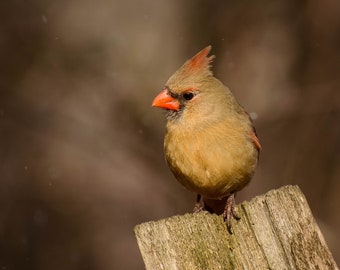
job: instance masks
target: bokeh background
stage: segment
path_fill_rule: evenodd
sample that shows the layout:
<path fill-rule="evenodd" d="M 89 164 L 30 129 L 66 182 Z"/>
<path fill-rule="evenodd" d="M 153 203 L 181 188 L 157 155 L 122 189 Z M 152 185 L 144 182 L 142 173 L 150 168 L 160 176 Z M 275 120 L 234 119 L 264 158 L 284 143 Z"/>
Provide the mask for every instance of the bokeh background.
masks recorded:
<path fill-rule="evenodd" d="M 189 58 L 210 43 L 213 47 L 213 53 L 217 56 L 213 68 L 214 74 L 230 87 L 240 102 L 255 118 L 255 124 L 263 147 L 258 170 L 251 184 L 238 194 L 238 203 L 287 184 L 298 184 L 305 194 L 319 225 L 336 260 L 340 261 L 340 157 L 340 0 L 219 1 L 215 0 L 176 1 L 58 0 L 1 0 L 0 8 L 0 269 L 144 269 L 132 228 L 139 223 L 192 211 L 195 195 L 185 190 L 176 182 L 165 164 L 162 151 L 165 122 L 163 112 L 150 106 L 153 97 L 159 92 L 170 75 Z"/>

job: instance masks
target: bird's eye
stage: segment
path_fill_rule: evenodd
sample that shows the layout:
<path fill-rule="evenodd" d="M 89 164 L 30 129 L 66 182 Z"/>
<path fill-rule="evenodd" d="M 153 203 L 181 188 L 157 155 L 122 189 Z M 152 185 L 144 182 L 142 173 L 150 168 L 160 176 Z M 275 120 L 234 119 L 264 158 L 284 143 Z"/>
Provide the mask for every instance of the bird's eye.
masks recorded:
<path fill-rule="evenodd" d="M 194 93 L 190 92 L 185 92 L 187 93 L 183 93 L 183 98 L 188 101 L 192 99 L 194 97 Z"/>

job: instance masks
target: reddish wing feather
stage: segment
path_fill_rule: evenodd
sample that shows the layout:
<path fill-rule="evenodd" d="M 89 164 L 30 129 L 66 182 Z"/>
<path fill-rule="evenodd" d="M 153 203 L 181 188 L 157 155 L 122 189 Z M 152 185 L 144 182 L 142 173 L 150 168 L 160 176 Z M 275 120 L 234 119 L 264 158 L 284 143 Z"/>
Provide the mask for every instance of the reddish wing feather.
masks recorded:
<path fill-rule="evenodd" d="M 262 148 L 258 138 L 256 134 L 255 130 L 255 128 L 253 132 L 251 132 L 250 136 L 257 150 L 260 151 L 261 149 Z"/>
<path fill-rule="evenodd" d="M 262 147 L 257 136 L 256 130 L 252 122 L 252 120 L 249 114 L 245 111 L 244 110 L 244 114 L 246 114 L 250 121 L 252 125 L 252 130 L 251 130 L 249 135 L 255 147 L 258 151 L 259 153 L 262 148 Z"/>

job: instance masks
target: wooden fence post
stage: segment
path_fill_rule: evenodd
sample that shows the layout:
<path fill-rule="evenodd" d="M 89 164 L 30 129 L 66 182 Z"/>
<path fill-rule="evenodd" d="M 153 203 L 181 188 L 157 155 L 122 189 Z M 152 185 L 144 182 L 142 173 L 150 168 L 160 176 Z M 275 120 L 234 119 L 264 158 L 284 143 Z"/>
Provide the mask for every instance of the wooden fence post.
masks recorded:
<path fill-rule="evenodd" d="M 152 221 L 135 226 L 135 235 L 147 270 L 168 269 L 247 269 L 251 270 L 258 269 L 338 269 L 317 224 L 314 219 L 305 197 L 297 186 L 286 186 L 279 189 L 270 191 L 263 195 L 256 197 L 249 202 L 244 202 L 238 206 L 237 210 L 241 218 L 239 221 L 233 220 L 233 235 L 229 234 L 221 217 L 204 211 L 196 214 L 187 214 L 180 216 L 175 216 L 154 222 Z"/>

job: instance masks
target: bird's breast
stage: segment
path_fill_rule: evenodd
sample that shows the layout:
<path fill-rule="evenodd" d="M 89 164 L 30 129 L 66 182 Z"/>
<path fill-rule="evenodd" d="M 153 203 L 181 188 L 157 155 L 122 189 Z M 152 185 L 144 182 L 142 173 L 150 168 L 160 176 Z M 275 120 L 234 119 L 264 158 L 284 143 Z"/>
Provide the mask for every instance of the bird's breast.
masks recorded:
<path fill-rule="evenodd" d="M 236 125 L 230 121 L 226 121 L 202 128 L 192 128 L 189 126 L 176 126 L 168 125 L 164 145 L 166 159 L 171 170 L 179 182 L 184 185 L 187 189 L 200 194 L 208 198 L 221 198 L 228 195 L 231 192 L 242 189 L 250 180 L 256 167 L 257 159 L 257 152 L 247 135 L 248 130 L 248 126 Z"/>

